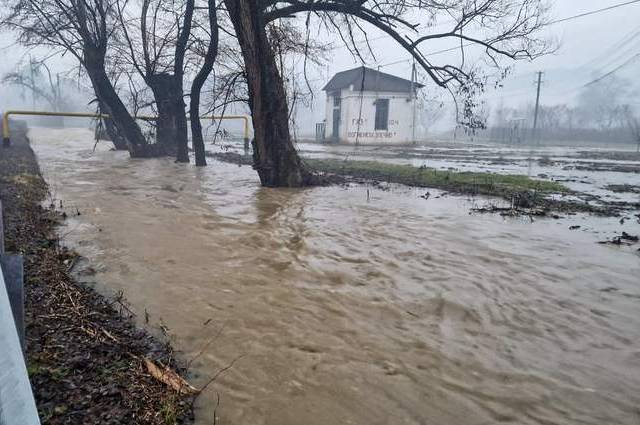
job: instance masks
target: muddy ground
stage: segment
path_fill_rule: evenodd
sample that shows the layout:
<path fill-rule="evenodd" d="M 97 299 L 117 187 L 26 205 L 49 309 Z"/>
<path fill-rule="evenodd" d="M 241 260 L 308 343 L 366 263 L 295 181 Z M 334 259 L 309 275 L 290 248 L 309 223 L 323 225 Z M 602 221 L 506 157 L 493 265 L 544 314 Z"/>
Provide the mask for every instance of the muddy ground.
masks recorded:
<path fill-rule="evenodd" d="M 458 172 L 477 172 L 528 176 L 537 180 L 562 183 L 570 191 L 550 197 L 551 204 L 559 204 L 563 210 L 589 211 L 604 215 L 622 217 L 640 212 L 640 197 L 637 192 L 640 185 L 640 153 L 635 151 L 635 146 L 610 146 L 603 140 L 601 148 L 588 147 L 504 145 L 487 143 L 443 142 L 434 141 L 421 146 L 358 146 L 299 143 L 298 148 L 303 158 L 310 159 L 373 160 L 391 164 L 402 164 Z"/>
<path fill-rule="evenodd" d="M 42 204 L 48 197 L 48 188 L 40 173 L 36 159 L 25 137 L 25 128 L 13 123 L 12 148 L 0 149 L 0 197 L 3 201 L 7 251 L 23 254 L 25 258 L 25 298 L 27 366 L 41 420 L 45 424 L 166 424 L 190 422 L 192 415 L 192 400 L 179 394 L 150 375 L 144 359 L 177 368 L 171 346 L 152 337 L 144 331 L 135 327 L 125 301 L 121 299 L 106 299 L 88 286 L 78 283 L 71 275 L 79 259 L 77 254 L 63 247 L 54 230 L 63 218 L 55 204 L 43 209 Z"/>

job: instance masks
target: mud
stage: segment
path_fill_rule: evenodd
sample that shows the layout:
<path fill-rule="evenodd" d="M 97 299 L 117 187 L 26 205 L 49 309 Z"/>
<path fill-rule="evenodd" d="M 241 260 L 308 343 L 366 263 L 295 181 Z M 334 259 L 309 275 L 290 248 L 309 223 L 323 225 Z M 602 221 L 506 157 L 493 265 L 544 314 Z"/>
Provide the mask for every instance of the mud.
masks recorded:
<path fill-rule="evenodd" d="M 385 147 L 330 145 L 307 143 L 300 143 L 298 147 L 306 158 L 334 158 L 381 161 L 396 164 L 408 164 L 418 167 L 428 167 L 442 170 L 484 172 L 525 175 L 542 180 L 558 181 L 562 183 L 575 193 L 572 199 L 562 199 L 570 204 L 579 205 L 585 210 L 598 210 L 602 213 L 616 215 L 637 209 L 640 199 L 637 193 L 614 191 L 611 187 L 628 185 L 640 186 L 640 155 L 634 149 L 615 151 L 610 149 L 558 147 L 513 146 L 482 144 L 432 142 L 424 146 Z"/>
<path fill-rule="evenodd" d="M 640 194 L 640 185 L 620 184 L 622 185 L 610 185 L 606 186 L 607 189 L 617 193 L 631 193 Z"/>
<path fill-rule="evenodd" d="M 197 359 L 190 365 L 196 387 L 219 375 L 197 404 L 196 421 L 210 425 L 218 402 L 219 424 L 450 424 L 473 425 L 500 423 L 535 424 L 637 424 L 640 401 L 640 285 L 640 255 L 634 247 L 597 244 L 618 234 L 640 234 L 638 221 L 574 214 L 551 219 L 469 214 L 471 208 L 491 205 L 495 200 L 429 191 L 388 184 L 378 187 L 354 184 L 298 190 L 261 189 L 253 169 L 215 160 L 205 169 L 175 164 L 169 159 L 135 160 L 101 147 L 93 154 L 90 133 L 69 131 L 31 133 L 45 176 L 69 210 L 65 238 L 94 264 L 96 288 L 107 293 L 123 291 L 137 317 L 151 329 L 168 334 L 183 357 Z"/>
<path fill-rule="evenodd" d="M 639 242 L 640 238 L 636 235 L 631 235 L 625 232 L 622 232 L 621 236 L 617 236 L 610 240 L 598 242 L 601 244 L 624 245 L 622 244 L 629 245 L 633 245 Z"/>

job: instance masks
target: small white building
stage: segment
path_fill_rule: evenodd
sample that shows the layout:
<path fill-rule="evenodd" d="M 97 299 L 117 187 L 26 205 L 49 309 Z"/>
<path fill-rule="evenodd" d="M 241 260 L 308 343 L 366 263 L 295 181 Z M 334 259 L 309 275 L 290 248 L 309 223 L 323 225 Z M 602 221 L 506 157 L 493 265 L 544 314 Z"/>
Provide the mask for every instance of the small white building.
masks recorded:
<path fill-rule="evenodd" d="M 331 79 L 323 89 L 327 96 L 325 120 L 319 127 L 318 138 L 328 142 L 348 144 L 409 144 L 415 142 L 418 125 L 416 114 L 416 92 L 424 85 L 365 67 L 360 67 L 338 73 Z"/>

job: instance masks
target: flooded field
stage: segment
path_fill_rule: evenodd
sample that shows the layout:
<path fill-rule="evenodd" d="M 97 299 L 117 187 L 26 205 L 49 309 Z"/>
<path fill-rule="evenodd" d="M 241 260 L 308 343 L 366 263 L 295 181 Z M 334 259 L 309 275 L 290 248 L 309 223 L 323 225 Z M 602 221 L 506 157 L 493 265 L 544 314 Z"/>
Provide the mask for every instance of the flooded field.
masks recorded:
<path fill-rule="evenodd" d="M 346 158 L 356 160 L 374 160 L 398 164 L 407 164 L 417 167 L 423 166 L 437 169 L 461 171 L 483 171 L 504 174 L 517 174 L 526 175 L 536 178 L 561 182 L 570 189 L 584 193 L 589 201 L 598 203 L 617 202 L 640 202 L 640 153 L 636 152 L 633 146 L 627 146 L 625 150 L 610 151 L 606 149 L 574 147 L 537 147 L 458 143 L 450 142 L 434 142 L 428 146 L 402 147 L 362 146 L 345 146 L 309 143 L 299 143 L 298 147 L 303 156 L 310 158 Z M 610 185 L 632 185 L 631 190 L 611 190 Z"/>
<path fill-rule="evenodd" d="M 193 385 L 202 386 L 228 365 L 198 401 L 196 414 L 199 424 L 212 424 L 215 411 L 221 424 L 464 424 L 639 424 L 640 416 L 640 246 L 611 246 L 596 243 L 622 233 L 640 234 L 640 225 L 635 218 L 620 224 L 618 218 L 595 218 L 579 215 L 552 220 L 469 214 L 469 207 L 487 200 L 453 196 L 421 198 L 426 190 L 392 186 L 385 190 L 360 185 L 293 190 L 262 189 L 252 168 L 214 161 L 203 169 L 173 163 L 172 159 L 130 160 L 127 153 L 110 152 L 104 144 L 92 153 L 92 133 L 86 130 L 33 130 L 29 134 L 56 204 L 61 201 L 70 218 L 61 230 L 65 240 L 91 261 L 84 277 L 104 293 L 124 292 L 141 325 L 165 329 L 184 360 L 192 360 Z"/>

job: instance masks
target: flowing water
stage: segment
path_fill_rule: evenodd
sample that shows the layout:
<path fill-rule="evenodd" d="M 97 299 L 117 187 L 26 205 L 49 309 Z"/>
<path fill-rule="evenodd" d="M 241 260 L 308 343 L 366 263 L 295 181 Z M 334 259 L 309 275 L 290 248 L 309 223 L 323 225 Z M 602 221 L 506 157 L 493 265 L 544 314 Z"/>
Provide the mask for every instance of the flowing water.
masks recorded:
<path fill-rule="evenodd" d="M 506 219 L 491 215 L 469 215 L 470 200 L 463 197 L 419 198 L 426 191 L 395 187 L 385 190 L 360 186 L 286 190 L 260 188 L 253 169 L 214 161 L 203 169 L 173 163 L 170 159 L 134 160 L 100 146 L 92 153 L 91 134 L 85 130 L 33 130 L 30 136 L 56 203 L 61 200 L 69 214 L 79 211 L 61 231 L 67 241 L 88 258 L 97 272 L 92 278 L 101 292 L 123 292 L 142 323 L 146 310 L 151 328 L 165 327 L 184 359 L 193 359 L 191 381 L 198 387 L 231 363 L 196 403 L 198 423 L 212 424 L 215 410 L 220 424 L 498 424 L 640 424 L 640 254 L 632 248 L 596 244 L 620 229 L 617 221 L 574 216 L 559 220 Z M 621 230 L 640 234 L 640 224 L 629 220 Z M 583 226 L 578 232 L 567 229 L 574 223 Z"/>

